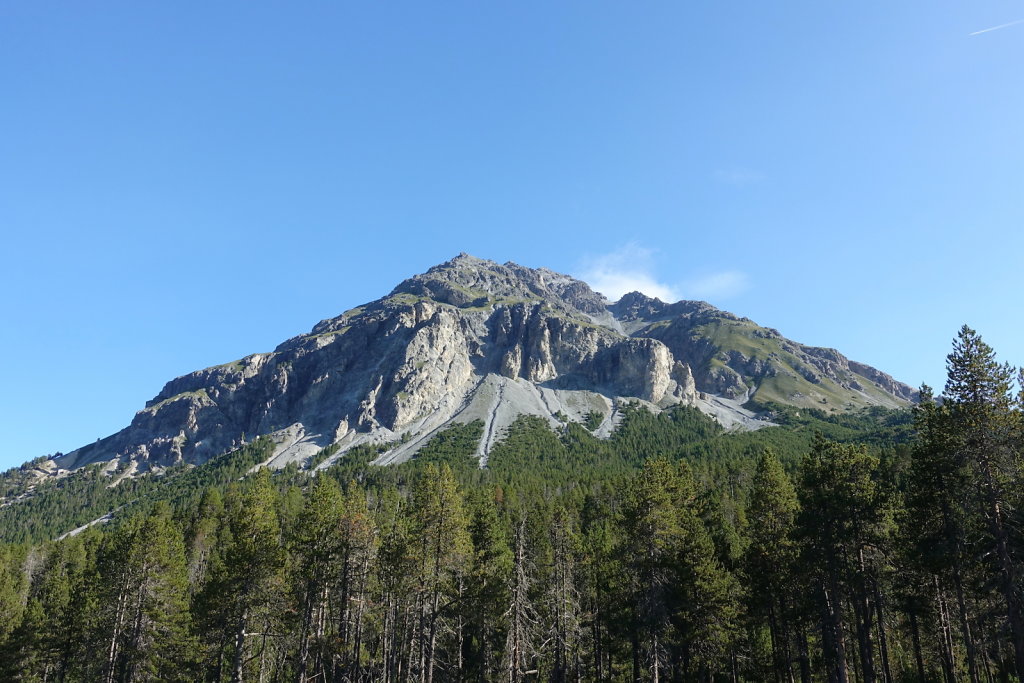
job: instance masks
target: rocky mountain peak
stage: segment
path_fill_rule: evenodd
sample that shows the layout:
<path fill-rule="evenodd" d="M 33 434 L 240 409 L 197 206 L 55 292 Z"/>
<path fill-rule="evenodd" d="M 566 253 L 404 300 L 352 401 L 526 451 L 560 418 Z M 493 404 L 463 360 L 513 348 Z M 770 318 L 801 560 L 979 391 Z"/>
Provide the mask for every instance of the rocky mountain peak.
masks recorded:
<path fill-rule="evenodd" d="M 404 293 L 463 308 L 499 304 L 510 304 L 541 300 L 559 307 L 564 307 L 589 315 L 605 314 L 608 303 L 603 296 L 595 292 L 584 282 L 545 268 L 532 269 L 512 262 L 503 264 L 462 253 L 454 258 L 402 282 L 392 291 L 392 295 Z"/>
<path fill-rule="evenodd" d="M 520 413 L 538 415 L 557 427 L 567 420 L 591 424 L 601 416 L 594 433 L 606 437 L 615 429 L 622 401 L 640 401 L 655 411 L 680 403 L 696 406 L 730 427 L 753 429 L 767 424 L 751 411 L 760 403 L 775 402 L 841 412 L 867 405 L 902 406 L 914 399 L 913 389 L 868 366 L 850 361 L 835 350 L 804 346 L 786 339 L 775 331 L 698 301 L 664 302 L 634 291 L 613 304 L 583 281 L 551 270 L 491 261 L 463 253 L 401 283 L 387 296 L 318 323 L 311 331 L 281 343 L 272 353 L 253 354 L 235 362 L 200 370 L 170 381 L 124 430 L 59 458 L 58 466 L 68 469 L 99 461 L 135 462 L 141 471 L 183 463 L 199 463 L 269 433 L 280 446 L 267 465 L 307 464 L 326 447 L 337 445 L 336 458 L 360 443 L 396 444 L 381 457 L 381 463 L 406 459 L 440 430 L 453 423 L 480 420 L 486 426 L 478 454 L 484 463 L 491 447 Z"/>
<path fill-rule="evenodd" d="M 661 316 L 669 305 L 657 298 L 650 297 L 638 291 L 632 291 L 622 296 L 616 303 L 611 305 L 611 309 L 616 318 L 624 321 L 643 320 L 650 320 Z"/>

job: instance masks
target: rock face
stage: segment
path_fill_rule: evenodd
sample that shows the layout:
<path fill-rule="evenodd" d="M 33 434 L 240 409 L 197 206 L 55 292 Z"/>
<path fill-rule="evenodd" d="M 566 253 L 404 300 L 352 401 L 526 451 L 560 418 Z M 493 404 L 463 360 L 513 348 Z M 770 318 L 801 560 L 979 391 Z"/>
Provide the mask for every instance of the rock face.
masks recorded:
<path fill-rule="evenodd" d="M 399 284 L 387 297 L 316 324 L 310 333 L 285 341 L 272 353 L 254 354 L 233 363 L 204 369 L 168 382 L 123 431 L 60 457 L 56 464 L 69 470 L 95 461 L 133 461 L 141 471 L 183 463 L 201 463 L 260 435 L 271 434 L 279 446 L 269 465 L 304 462 L 321 449 L 336 442 L 341 448 L 323 467 L 355 445 L 368 442 L 401 443 L 382 457 L 382 463 L 405 459 L 437 431 L 454 421 L 484 420 L 488 432 L 479 454 L 483 457 L 500 431 L 520 413 L 540 414 L 556 424 L 566 419 L 581 421 L 591 412 L 601 413 L 608 424 L 617 400 L 642 400 L 655 409 L 682 403 L 696 405 L 728 424 L 755 428 L 763 424 L 738 405 L 750 399 L 839 410 L 868 405 L 903 406 L 916 399 L 915 391 L 874 368 L 848 360 L 835 350 L 807 347 L 785 339 L 779 333 L 701 302 L 685 301 L 669 304 L 632 292 L 613 304 L 581 281 L 548 270 L 494 263 L 463 254 Z"/>

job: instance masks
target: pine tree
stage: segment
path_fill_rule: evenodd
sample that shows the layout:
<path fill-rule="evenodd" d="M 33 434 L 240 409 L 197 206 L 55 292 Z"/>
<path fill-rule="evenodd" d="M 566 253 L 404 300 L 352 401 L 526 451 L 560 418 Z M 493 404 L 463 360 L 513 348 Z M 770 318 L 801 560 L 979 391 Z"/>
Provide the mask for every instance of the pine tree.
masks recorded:
<path fill-rule="evenodd" d="M 502 665 L 504 672 L 502 679 L 508 683 L 517 683 L 539 672 L 534 665 L 538 656 L 538 644 L 540 620 L 534 598 L 534 589 L 537 571 L 533 556 L 530 551 L 527 514 L 521 510 L 512 532 L 512 554 L 507 593 L 508 606 L 503 616 L 507 621 L 507 632 Z"/>
<path fill-rule="evenodd" d="M 550 679 L 555 683 L 564 683 L 580 676 L 582 664 L 581 647 L 582 632 L 581 615 L 581 602 L 578 587 L 578 575 L 579 539 L 576 520 L 564 506 L 557 506 L 553 512 L 548 529 L 551 552 L 551 568 L 547 575 L 545 603 L 550 616 L 547 640 L 553 652 Z"/>
<path fill-rule="evenodd" d="M 443 653 L 441 639 L 449 629 L 450 605 L 455 605 L 464 587 L 463 569 L 470 550 L 470 542 L 462 500 L 450 468 L 445 463 L 439 468 L 429 463 L 416 483 L 413 493 L 414 528 L 412 536 L 415 546 L 418 611 L 416 667 L 421 683 L 432 683 L 439 656 Z"/>
<path fill-rule="evenodd" d="M 736 663 L 729 660 L 729 653 L 734 650 L 740 614 L 740 588 L 735 577 L 718 559 L 714 542 L 700 515 L 692 473 L 686 463 L 679 463 L 680 492 L 686 494 L 679 499 L 681 537 L 675 560 L 678 572 L 675 581 L 678 608 L 671 618 L 680 646 L 682 677 L 709 681 L 719 672 L 728 671 L 731 678 L 737 678 Z"/>
<path fill-rule="evenodd" d="M 373 558 L 374 529 L 367 510 L 365 493 L 353 483 L 344 495 L 335 481 L 327 477 L 318 477 L 311 489 L 303 511 L 297 518 L 291 546 L 297 566 L 297 602 L 300 606 L 298 680 L 330 679 L 339 676 L 358 678 L 363 629 L 366 586 Z"/>
<path fill-rule="evenodd" d="M 629 602 L 634 605 L 631 622 L 631 635 L 633 658 L 633 680 L 659 680 L 668 666 L 676 670 L 676 675 L 688 678 L 708 678 L 723 668 L 723 662 L 732 645 L 737 614 L 737 585 L 734 578 L 718 561 L 714 544 L 698 512 L 695 485 L 689 468 L 683 463 L 678 468 L 661 459 L 648 461 L 629 487 L 623 505 L 623 545 L 620 550 L 625 572 L 625 585 Z"/>
<path fill-rule="evenodd" d="M 208 488 L 203 494 L 191 523 L 186 534 L 186 547 L 188 559 L 188 574 L 190 586 L 194 592 L 206 583 L 211 565 L 217 563 L 218 543 L 218 534 L 224 510 L 223 496 L 217 488 Z"/>
<path fill-rule="evenodd" d="M 649 460 L 630 484 L 623 507 L 624 546 L 619 550 L 624 564 L 628 603 L 634 605 L 630 628 L 633 653 L 633 680 L 638 682 L 644 678 L 644 670 L 649 671 L 650 680 L 657 682 L 667 661 L 666 641 L 674 608 L 673 595 L 677 568 L 675 564 L 684 533 L 679 521 L 679 507 L 693 495 L 693 491 L 683 490 L 675 469 L 667 460 Z"/>
<path fill-rule="evenodd" d="M 223 601 L 227 619 L 223 626 L 230 638 L 231 666 L 231 680 L 235 683 L 243 682 L 250 662 L 258 658 L 261 673 L 267 668 L 268 640 L 275 638 L 274 626 L 280 616 L 279 608 L 282 591 L 281 569 L 285 560 L 276 510 L 277 496 L 271 484 L 269 473 L 264 468 L 255 474 L 235 507 L 228 514 L 229 537 L 221 576 L 212 584 L 216 589 L 206 599 Z"/>
<path fill-rule="evenodd" d="M 940 657 L 945 677 L 950 681 L 957 675 L 956 650 L 953 645 L 952 603 L 956 605 L 956 622 L 965 651 L 969 678 L 973 681 L 979 680 L 977 649 L 967 593 L 969 576 L 974 572 L 979 520 L 976 507 L 971 502 L 972 474 L 968 463 L 953 445 L 955 436 L 949 416 L 949 406 L 936 404 L 929 387 L 923 386 L 919 405 L 915 409 L 915 422 L 919 436 L 912 451 L 912 463 L 908 485 L 906 526 L 913 546 L 909 560 L 912 566 L 926 576 L 934 577 L 935 600 L 925 601 L 936 605 L 940 632 Z M 951 587 L 955 598 L 947 600 L 946 593 Z"/>
<path fill-rule="evenodd" d="M 148 517 L 128 523 L 107 538 L 98 560 L 97 592 L 100 609 L 96 619 L 97 643 L 102 645 L 101 679 L 109 683 L 116 681 L 190 680 L 194 677 L 190 664 L 194 649 L 188 600 L 187 570 L 181 532 L 171 518 L 170 508 L 162 503 Z"/>
<path fill-rule="evenodd" d="M 1017 418 L 1012 411 L 1014 400 L 1012 389 L 1014 371 L 1009 365 L 997 363 L 994 351 L 976 332 L 965 325 L 961 329 L 947 360 L 947 381 L 944 393 L 945 416 L 950 422 L 947 432 L 952 438 L 946 443 L 956 458 L 968 466 L 973 485 L 973 492 L 986 527 L 985 551 L 992 559 L 993 573 L 1004 600 L 1004 611 L 1009 627 L 1017 675 L 1024 676 L 1024 610 L 1018 588 L 1020 577 L 1019 559 L 1013 555 L 1008 517 L 1012 508 L 1009 492 L 1020 482 L 1014 430 Z"/>
<path fill-rule="evenodd" d="M 862 446 L 835 443 L 819 437 L 804 460 L 801 471 L 799 531 L 803 544 L 803 560 L 810 569 L 816 585 L 822 618 L 822 640 L 830 680 L 846 683 L 849 677 L 845 638 L 847 618 L 842 604 L 847 600 L 853 607 L 861 678 L 870 683 L 876 676 L 875 653 L 871 633 L 875 613 L 871 588 L 873 550 L 883 547 L 890 510 L 886 492 L 874 481 L 879 461 Z"/>
<path fill-rule="evenodd" d="M 331 596 L 333 604 L 332 619 L 337 625 L 336 639 L 340 646 L 340 654 L 336 657 L 333 675 L 353 680 L 360 679 L 361 656 L 365 637 L 367 615 L 366 610 L 368 588 L 376 550 L 377 530 L 368 512 L 365 492 L 355 482 L 351 482 L 341 501 L 341 515 L 338 528 L 335 533 L 339 542 L 339 556 L 333 567 L 333 578 L 331 586 Z"/>
<path fill-rule="evenodd" d="M 21 621 L 27 588 L 23 566 L 26 560 L 24 548 L 6 545 L 0 545 L 0 647 L 7 638 L 11 630 Z"/>
<path fill-rule="evenodd" d="M 303 513 L 297 522 L 293 541 L 290 546 L 297 555 L 298 575 L 297 588 L 299 604 L 302 610 L 299 639 L 298 682 L 303 683 L 309 678 L 325 677 L 324 664 L 330 660 L 326 639 L 329 625 L 329 601 L 334 581 L 334 566 L 342 554 L 340 533 L 342 521 L 342 495 L 338 484 L 328 477 L 318 477 L 311 488 Z"/>
<path fill-rule="evenodd" d="M 581 528 L 583 536 L 581 565 L 582 605 L 585 629 L 588 634 L 589 664 L 589 678 L 598 681 L 609 680 L 614 667 L 613 654 L 615 647 L 614 629 L 628 620 L 624 617 L 627 608 L 621 599 L 623 591 L 618 590 L 617 582 L 621 575 L 619 568 L 620 558 L 617 551 L 621 544 L 617 536 L 619 529 L 612 511 L 616 496 L 611 486 L 606 486 L 602 492 L 588 495 L 583 503 L 581 513 Z"/>
<path fill-rule="evenodd" d="M 508 589 L 512 565 L 512 554 L 506 532 L 501 522 L 492 492 L 485 488 L 477 488 L 466 497 L 470 517 L 469 530 L 473 551 L 466 576 L 466 595 L 462 616 L 467 630 L 462 658 L 466 666 L 466 679 L 481 682 L 497 679 L 499 663 L 496 658 L 504 646 L 504 628 L 503 611 L 509 600 Z"/>
<path fill-rule="evenodd" d="M 374 568 L 376 579 L 375 591 L 381 606 L 380 662 L 382 671 L 379 677 L 385 683 L 410 679 L 409 663 L 413 658 L 413 632 L 418 619 L 414 595 L 419 584 L 417 574 L 418 567 L 413 536 L 413 521 L 409 513 L 410 507 L 396 489 L 388 488 L 381 495 L 375 522 L 380 531 L 380 542 Z"/>
<path fill-rule="evenodd" d="M 6 644 L 0 675 L 13 680 L 65 680 L 82 667 L 85 656 L 86 635 L 83 631 L 91 620 L 90 607 L 93 600 L 87 587 L 93 563 L 89 554 L 99 540 L 98 532 L 90 530 L 80 535 L 55 543 L 40 551 L 45 557 L 39 570 L 33 573 L 23 617 Z"/>
<path fill-rule="evenodd" d="M 794 579 L 796 552 L 794 537 L 796 515 L 799 508 L 795 490 L 774 452 L 769 449 L 758 460 L 751 489 L 748 513 L 751 521 L 750 542 L 746 550 L 745 567 L 752 614 L 768 623 L 772 652 L 772 669 L 775 680 L 792 680 L 791 653 L 793 596 L 797 588 Z"/>

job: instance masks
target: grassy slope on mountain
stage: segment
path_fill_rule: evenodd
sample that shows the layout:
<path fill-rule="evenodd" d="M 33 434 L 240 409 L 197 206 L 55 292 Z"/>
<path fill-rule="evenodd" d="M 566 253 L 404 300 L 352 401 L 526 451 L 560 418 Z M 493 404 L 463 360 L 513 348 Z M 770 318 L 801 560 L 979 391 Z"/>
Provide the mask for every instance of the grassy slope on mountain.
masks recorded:
<path fill-rule="evenodd" d="M 746 318 L 717 317 L 690 327 L 689 319 L 651 323 L 640 335 L 663 339 L 684 334 L 689 341 L 689 348 L 704 348 L 704 354 L 688 360 L 695 363 L 694 371 L 697 376 L 731 370 L 737 372 L 747 386 L 757 388 L 754 397 L 762 403 L 772 402 L 805 407 L 819 408 L 832 412 L 848 411 L 872 404 L 893 405 L 900 402 L 865 378 L 858 379 L 863 391 L 854 391 L 817 372 L 795 353 L 797 347 L 774 331 L 761 326 Z M 752 376 L 742 365 L 758 365 L 772 370 Z M 746 360 L 735 361 L 737 354 Z M 809 372 L 815 379 L 808 379 Z"/>

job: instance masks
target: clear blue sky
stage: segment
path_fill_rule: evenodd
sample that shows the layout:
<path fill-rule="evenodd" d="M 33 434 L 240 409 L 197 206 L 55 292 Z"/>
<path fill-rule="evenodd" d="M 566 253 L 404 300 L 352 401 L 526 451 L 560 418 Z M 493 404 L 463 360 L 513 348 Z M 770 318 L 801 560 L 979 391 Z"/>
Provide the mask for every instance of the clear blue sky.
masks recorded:
<path fill-rule="evenodd" d="M 651 292 L 708 300 L 803 342 L 834 347 L 912 384 L 943 384 L 945 354 L 960 324 L 970 323 L 1010 362 L 1023 364 L 1024 235 L 1024 22 L 977 34 L 1024 18 L 1021 2 L 587 2 L 4 3 L 0 10 L 0 224 L 3 234 L 0 430 L 0 467 L 81 445 L 118 430 L 173 376 L 264 350 L 328 317 L 387 293 L 398 281 L 461 252 L 584 275 L 609 290 L 637 282 Z"/>

